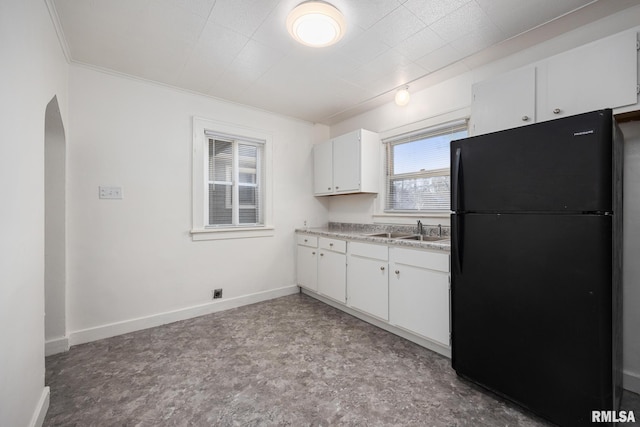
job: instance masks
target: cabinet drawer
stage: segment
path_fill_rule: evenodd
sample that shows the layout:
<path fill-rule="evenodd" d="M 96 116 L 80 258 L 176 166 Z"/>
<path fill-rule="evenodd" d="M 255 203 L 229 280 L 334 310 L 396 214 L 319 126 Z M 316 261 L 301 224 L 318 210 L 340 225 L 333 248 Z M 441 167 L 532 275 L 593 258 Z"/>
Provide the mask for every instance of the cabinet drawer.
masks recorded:
<path fill-rule="evenodd" d="M 334 239 L 324 238 L 319 238 L 319 248 L 329 250 L 341 253 L 346 253 L 346 241 Z"/>
<path fill-rule="evenodd" d="M 388 260 L 388 247 L 385 245 L 379 245 L 356 242 L 350 242 L 349 247 L 349 251 L 351 255 L 355 255 L 363 257 L 386 261 Z"/>
<path fill-rule="evenodd" d="M 399 248 L 391 248 L 393 261 L 400 264 L 419 267 L 439 271 L 446 272 L 450 272 L 449 254 Z"/>
<path fill-rule="evenodd" d="M 317 247 L 318 243 L 318 238 L 314 236 L 304 235 L 299 235 L 301 234 L 297 235 L 297 244 L 299 245 L 313 247 Z"/>

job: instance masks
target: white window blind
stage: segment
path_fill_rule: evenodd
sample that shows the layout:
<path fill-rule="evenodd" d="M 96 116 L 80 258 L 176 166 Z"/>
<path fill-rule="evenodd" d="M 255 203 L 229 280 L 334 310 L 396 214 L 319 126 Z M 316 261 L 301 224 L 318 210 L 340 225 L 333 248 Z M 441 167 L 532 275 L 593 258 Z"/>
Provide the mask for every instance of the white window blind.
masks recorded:
<path fill-rule="evenodd" d="M 418 213 L 444 211 L 450 211 L 450 141 L 467 137 L 467 120 L 460 120 L 388 138 L 383 141 L 386 148 L 386 189 L 385 212 L 394 213 Z"/>
<path fill-rule="evenodd" d="M 206 131 L 205 135 L 208 140 L 208 201 L 206 205 L 207 227 L 254 226 L 264 225 L 263 211 L 264 201 L 264 178 L 263 173 L 264 141 L 221 134 Z"/>

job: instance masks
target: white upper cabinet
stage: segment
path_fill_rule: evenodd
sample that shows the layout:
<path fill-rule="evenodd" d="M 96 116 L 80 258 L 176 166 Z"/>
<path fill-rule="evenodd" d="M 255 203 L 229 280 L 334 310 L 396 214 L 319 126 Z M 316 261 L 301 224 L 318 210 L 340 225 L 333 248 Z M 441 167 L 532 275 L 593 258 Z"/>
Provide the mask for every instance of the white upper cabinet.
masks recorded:
<path fill-rule="evenodd" d="M 636 104 L 638 100 L 638 65 L 637 32 L 626 31 L 559 54 L 525 68 L 515 70 L 475 84 L 472 88 L 473 96 L 470 124 L 470 134 L 477 135 L 606 108 L 617 108 Z"/>
<path fill-rule="evenodd" d="M 314 146 L 314 194 L 318 196 L 355 193 L 378 193 L 381 142 L 378 134 L 362 129 L 353 132 L 337 137 Z"/>
<path fill-rule="evenodd" d="M 546 63 L 546 82 L 544 82 L 545 75 L 541 75 L 541 86 L 546 88 L 545 94 L 541 94 L 539 106 L 539 120 L 543 121 L 600 109 L 620 107 L 637 103 L 637 36 L 635 32 L 625 32 L 586 45 L 552 57 Z"/>
<path fill-rule="evenodd" d="M 334 193 L 333 184 L 333 148 L 332 141 L 326 141 L 326 142 L 314 145 L 314 194 L 319 195 L 325 195 Z"/>
<path fill-rule="evenodd" d="M 536 79 L 536 67 L 529 67 L 515 70 L 491 79 L 474 84 L 472 88 L 472 102 L 470 127 L 472 135 L 477 135 L 520 126 L 535 122 L 535 115 L 536 107 L 535 103 L 536 95 L 535 87 Z"/>
<path fill-rule="evenodd" d="M 333 138 L 333 183 L 336 192 L 358 192 L 361 180 L 361 172 L 362 165 L 360 153 L 361 147 L 361 136 L 357 134 L 352 133 Z"/>

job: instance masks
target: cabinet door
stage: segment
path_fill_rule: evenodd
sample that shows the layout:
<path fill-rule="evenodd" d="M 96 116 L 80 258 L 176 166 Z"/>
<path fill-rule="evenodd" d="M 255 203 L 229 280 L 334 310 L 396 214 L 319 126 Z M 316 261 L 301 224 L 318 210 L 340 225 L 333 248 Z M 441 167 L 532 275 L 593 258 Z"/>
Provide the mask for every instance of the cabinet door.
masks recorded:
<path fill-rule="evenodd" d="M 379 260 L 350 255 L 347 270 L 348 300 L 349 306 L 384 320 L 388 320 L 388 262 Z"/>
<path fill-rule="evenodd" d="M 346 303 L 346 256 L 345 254 L 324 250 L 319 251 L 320 256 L 318 260 L 318 292 L 323 295 L 342 303 Z"/>
<path fill-rule="evenodd" d="M 356 131 L 338 137 L 333 140 L 333 181 L 336 193 L 351 192 L 358 191 L 360 187 L 360 133 Z"/>
<path fill-rule="evenodd" d="M 297 284 L 314 291 L 317 291 L 317 250 L 319 249 L 305 246 L 299 245 L 297 247 Z"/>
<path fill-rule="evenodd" d="M 636 33 L 632 31 L 612 36 L 560 54 L 547 61 L 546 103 L 542 103 L 539 118 L 545 120 L 607 108 L 614 108 L 637 103 L 637 66 Z"/>
<path fill-rule="evenodd" d="M 328 141 L 314 145 L 314 194 L 329 194 L 333 192 L 333 156 L 332 141 Z"/>
<path fill-rule="evenodd" d="M 389 306 L 390 323 L 437 342 L 445 346 L 449 346 L 449 286 L 447 273 L 430 270 L 419 267 L 395 263 L 390 266 L 392 270 L 389 282 Z"/>
<path fill-rule="evenodd" d="M 472 135 L 478 135 L 500 130 L 526 125 L 535 122 L 535 109 L 536 71 L 535 66 L 512 71 L 488 80 L 474 84 L 472 88 L 473 96 L 470 129 Z"/>

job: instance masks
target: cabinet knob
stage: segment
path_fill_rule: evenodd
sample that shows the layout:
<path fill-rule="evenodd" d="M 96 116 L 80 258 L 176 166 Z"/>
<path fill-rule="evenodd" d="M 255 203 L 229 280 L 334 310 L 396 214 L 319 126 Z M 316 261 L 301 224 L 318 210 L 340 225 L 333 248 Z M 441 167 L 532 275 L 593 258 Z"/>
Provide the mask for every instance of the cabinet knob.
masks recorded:
<path fill-rule="evenodd" d="M 308 243 L 308 239 L 304 239 L 305 244 L 307 241 Z"/>
<path fill-rule="evenodd" d="M 332 247 L 335 245 L 332 243 L 329 244 L 331 248 Z"/>
<path fill-rule="evenodd" d="M 320 253 L 320 256 L 324 256 L 324 253 Z"/>
<path fill-rule="evenodd" d="M 555 108 L 553 111 L 554 114 L 560 114 L 562 110 L 558 108 Z"/>
<path fill-rule="evenodd" d="M 334 187 L 337 189 L 335 190 L 339 189 L 339 186 Z"/>
<path fill-rule="evenodd" d="M 380 268 L 381 271 L 384 271 L 385 269 L 384 265 L 383 267 L 382 265 Z"/>
<path fill-rule="evenodd" d="M 522 121 L 529 121 L 530 117 L 529 119 L 529 116 L 524 115 L 523 117 L 522 115 Z"/>
<path fill-rule="evenodd" d="M 395 270 L 395 274 L 398 275 L 399 275 L 400 271 L 399 270 Z"/>
<path fill-rule="evenodd" d="M 315 255 L 316 253 L 317 252 L 312 252 L 312 255 Z"/>

